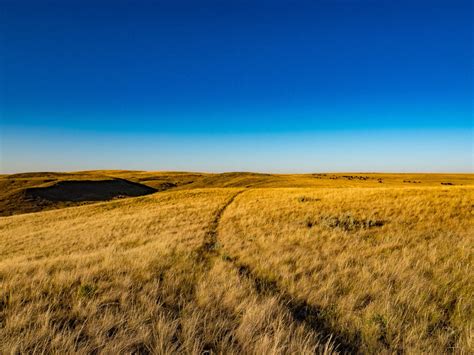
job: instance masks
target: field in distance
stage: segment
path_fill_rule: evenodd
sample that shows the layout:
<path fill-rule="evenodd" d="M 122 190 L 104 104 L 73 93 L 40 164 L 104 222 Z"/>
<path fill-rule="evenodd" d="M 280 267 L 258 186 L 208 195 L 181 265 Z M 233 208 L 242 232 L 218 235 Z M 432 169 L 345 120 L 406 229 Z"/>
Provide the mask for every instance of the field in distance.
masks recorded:
<path fill-rule="evenodd" d="M 71 173 L 29 173 L 0 176 L 0 340 L 0 353 L 248 353 L 474 353 L 474 176 L 470 174 L 379 174 L 357 173 L 286 175 L 243 173 L 216 174 L 131 171 L 87 171 Z"/>

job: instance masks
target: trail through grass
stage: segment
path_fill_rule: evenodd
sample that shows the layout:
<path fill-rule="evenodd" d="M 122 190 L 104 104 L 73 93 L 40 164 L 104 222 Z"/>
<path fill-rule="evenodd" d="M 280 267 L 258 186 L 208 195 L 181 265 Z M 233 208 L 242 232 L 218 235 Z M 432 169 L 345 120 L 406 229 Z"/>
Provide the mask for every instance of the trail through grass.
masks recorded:
<path fill-rule="evenodd" d="M 340 352 L 361 353 L 402 353 L 442 352 L 469 353 L 473 351 L 474 307 L 474 228 L 473 209 L 474 189 L 470 186 L 422 186 L 418 184 L 409 187 L 271 188 L 266 187 L 178 189 L 140 197 L 0 218 L 0 353 L 230 353 L 308 354 Z M 384 185 L 369 177 L 365 179 L 338 177 L 346 183 Z"/>

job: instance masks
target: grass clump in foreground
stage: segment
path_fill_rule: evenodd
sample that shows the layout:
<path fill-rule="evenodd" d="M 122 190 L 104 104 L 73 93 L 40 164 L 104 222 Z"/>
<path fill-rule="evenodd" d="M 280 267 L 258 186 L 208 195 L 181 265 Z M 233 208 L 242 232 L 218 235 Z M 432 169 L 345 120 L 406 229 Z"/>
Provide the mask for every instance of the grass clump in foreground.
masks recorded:
<path fill-rule="evenodd" d="M 331 353 L 335 352 L 368 353 L 469 353 L 473 352 L 474 287 L 472 270 L 474 265 L 472 203 L 474 189 L 470 186 L 422 186 L 423 184 L 388 187 L 391 177 L 384 175 L 384 184 L 363 188 L 345 187 L 345 183 L 370 184 L 378 179 L 333 179 L 342 187 L 306 188 L 224 188 L 177 190 L 140 197 L 56 210 L 0 218 L 0 353 L 86 352 L 113 353 Z M 313 221 L 310 229 L 300 221 Z M 325 184 L 325 176 L 314 180 Z"/>

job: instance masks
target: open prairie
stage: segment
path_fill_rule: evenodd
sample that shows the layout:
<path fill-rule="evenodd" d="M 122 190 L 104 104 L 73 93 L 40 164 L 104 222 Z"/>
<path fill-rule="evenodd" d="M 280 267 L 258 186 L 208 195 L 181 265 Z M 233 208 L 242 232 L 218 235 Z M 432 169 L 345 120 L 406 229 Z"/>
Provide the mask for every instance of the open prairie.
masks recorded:
<path fill-rule="evenodd" d="M 74 173 L 32 173 L 0 176 L 0 353 L 233 353 L 276 354 L 299 353 L 474 353 L 474 176 L 470 174 L 368 174 L 362 173 L 285 175 L 242 173 L 215 174 L 130 171 L 86 171 Z"/>

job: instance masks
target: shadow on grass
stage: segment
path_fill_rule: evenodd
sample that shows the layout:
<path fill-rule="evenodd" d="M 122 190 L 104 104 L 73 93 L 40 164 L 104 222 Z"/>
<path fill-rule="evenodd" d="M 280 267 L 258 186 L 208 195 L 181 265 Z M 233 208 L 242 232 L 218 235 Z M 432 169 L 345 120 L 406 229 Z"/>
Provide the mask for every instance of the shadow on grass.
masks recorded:
<path fill-rule="evenodd" d="M 324 308 L 312 305 L 305 301 L 294 297 L 278 286 L 276 281 L 267 279 L 258 275 L 247 265 L 241 263 L 235 258 L 227 257 L 222 259 L 231 263 L 238 271 L 240 276 L 250 280 L 254 288 L 258 294 L 268 296 L 276 296 L 284 307 L 288 310 L 293 320 L 297 323 L 303 324 L 319 334 L 324 340 L 331 339 L 336 345 L 336 352 L 354 354 L 360 352 L 360 336 L 352 337 L 345 333 L 337 330 L 330 325 L 326 310 Z"/>

